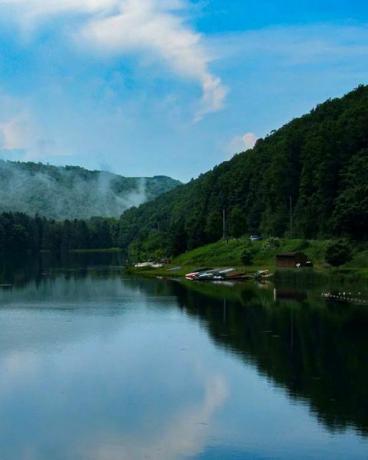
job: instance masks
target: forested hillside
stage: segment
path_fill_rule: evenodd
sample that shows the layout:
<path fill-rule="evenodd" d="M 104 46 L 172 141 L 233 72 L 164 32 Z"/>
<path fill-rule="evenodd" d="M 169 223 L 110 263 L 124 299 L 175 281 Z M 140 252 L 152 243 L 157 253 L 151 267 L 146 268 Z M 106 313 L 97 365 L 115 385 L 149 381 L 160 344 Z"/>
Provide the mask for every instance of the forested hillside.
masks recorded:
<path fill-rule="evenodd" d="M 181 186 L 149 203 L 126 211 L 120 219 L 119 232 L 119 245 L 148 252 L 160 249 L 171 254 L 177 254 L 200 245 L 218 240 L 222 235 L 222 211 L 227 210 L 227 235 L 237 237 L 246 233 L 260 233 L 265 236 L 289 236 L 305 238 L 323 238 L 342 235 L 361 240 L 367 239 L 368 229 L 368 86 L 362 86 L 340 99 L 330 100 L 318 106 L 309 114 L 294 120 L 264 139 L 258 141 L 254 149 L 237 155 L 186 185 Z"/>
<path fill-rule="evenodd" d="M 50 218 L 61 220 L 78 218 L 85 219 L 95 216 L 110 217 L 118 217 L 127 209 L 132 206 L 137 206 L 166 192 L 177 186 L 179 182 L 164 176 L 158 176 L 151 178 L 129 178 L 102 171 L 90 171 L 83 168 L 70 166 L 64 167 L 58 167 L 36 163 L 28 163 L 0 161 L 0 212 L 22 212 L 32 216 L 36 214 Z"/>
<path fill-rule="evenodd" d="M 150 198 L 177 184 L 173 179 L 161 177 L 145 180 L 145 195 L 140 197 L 141 179 L 128 179 L 106 173 L 92 172 L 73 167 L 59 168 L 30 163 L 1 163 L 0 172 L 1 195 L 0 208 L 14 211 L 20 207 L 28 214 L 39 213 L 50 217 L 69 216 L 67 220 L 48 219 L 38 216 L 32 218 L 23 213 L 8 212 L 0 215 L 0 250 L 58 250 L 118 247 L 129 250 L 131 255 L 139 257 L 167 255 L 176 255 L 201 245 L 219 240 L 223 233 L 222 216 L 225 209 L 227 218 L 226 232 L 229 237 L 237 237 L 249 233 L 260 233 L 264 236 L 283 236 L 310 239 L 334 238 L 342 236 L 361 241 L 367 241 L 368 229 L 368 87 L 362 86 L 341 99 L 330 100 L 314 109 L 311 113 L 293 121 L 257 143 L 254 149 L 240 154 L 186 185 L 180 185 L 150 202 L 127 210 L 119 219 L 102 217 L 116 214 L 120 206 L 132 205 L 137 200 Z M 87 219 L 91 214 L 100 214 L 97 218 Z M 21 177 L 29 179 L 29 185 L 22 182 Z M 11 201 L 17 197 L 18 202 Z"/>

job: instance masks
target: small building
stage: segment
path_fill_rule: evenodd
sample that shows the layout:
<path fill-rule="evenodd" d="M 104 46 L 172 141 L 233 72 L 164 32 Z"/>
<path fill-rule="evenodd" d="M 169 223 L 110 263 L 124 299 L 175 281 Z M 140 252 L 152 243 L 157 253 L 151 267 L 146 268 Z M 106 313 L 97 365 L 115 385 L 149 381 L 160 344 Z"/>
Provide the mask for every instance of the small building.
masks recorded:
<path fill-rule="evenodd" d="M 303 267 L 308 265 L 307 262 L 311 263 L 308 260 L 308 258 L 304 253 L 300 252 L 289 252 L 291 253 L 286 253 L 280 254 L 276 256 L 276 266 L 279 268 L 292 268 Z"/>

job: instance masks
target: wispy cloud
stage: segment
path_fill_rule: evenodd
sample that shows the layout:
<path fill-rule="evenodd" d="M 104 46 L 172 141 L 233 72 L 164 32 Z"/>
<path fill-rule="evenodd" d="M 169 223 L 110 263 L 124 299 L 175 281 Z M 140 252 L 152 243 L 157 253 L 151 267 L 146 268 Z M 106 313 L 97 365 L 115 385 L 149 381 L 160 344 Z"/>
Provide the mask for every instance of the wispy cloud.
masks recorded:
<path fill-rule="evenodd" d="M 257 136 L 253 133 L 252 132 L 248 132 L 244 134 L 239 136 L 235 136 L 229 143 L 226 148 L 226 153 L 231 155 L 231 157 L 235 153 L 243 152 L 253 148 L 255 145 L 257 140 Z"/>
<path fill-rule="evenodd" d="M 10 152 L 23 150 L 27 149 L 34 132 L 34 126 L 32 118 L 26 102 L 22 102 L 17 98 L 11 96 L 0 90 L 0 150 Z"/>
<path fill-rule="evenodd" d="M 72 454 L 81 454 L 81 456 L 95 460 L 138 460 L 144 458 L 150 458 L 154 460 L 168 460 L 178 458 L 192 458 L 201 453 L 209 433 L 212 419 L 218 409 L 222 407 L 228 398 L 229 392 L 226 380 L 222 375 L 213 375 L 204 388 L 204 400 L 196 405 L 192 405 L 174 415 L 167 424 L 163 424 L 157 437 L 152 438 L 148 435 L 141 437 L 138 442 L 131 436 L 126 436 L 121 433 L 113 433 L 109 432 L 97 433 L 92 440 L 80 441 L 81 446 Z"/>
<path fill-rule="evenodd" d="M 14 0 L 0 3 L 1 8 L 6 6 L 11 15 L 25 26 L 37 27 L 43 22 L 53 17 L 61 15 L 81 15 L 78 27 L 74 33 L 74 39 L 88 47 L 109 54 L 123 55 L 129 53 L 149 54 L 164 64 L 166 68 L 180 77 L 198 83 L 202 90 L 202 96 L 195 119 L 200 120 L 205 114 L 223 109 L 227 89 L 220 79 L 210 71 L 211 54 L 203 42 L 203 37 L 192 28 L 187 20 L 190 3 L 186 0 L 55 0 L 47 2 L 43 0 Z"/>
<path fill-rule="evenodd" d="M 253 133 L 249 133 L 251 132 L 244 134 L 241 138 L 243 142 L 245 150 L 252 149 L 255 145 L 257 140 L 257 136 Z"/>
<path fill-rule="evenodd" d="M 26 101 L 21 101 L 4 93 L 0 92 L 0 153 L 4 154 L 11 159 L 30 161 L 42 160 L 46 158 L 58 156 L 68 156 L 59 151 L 54 140 L 49 138 L 41 127 L 36 118 L 33 114 Z"/>
<path fill-rule="evenodd" d="M 17 150 L 26 148 L 29 135 L 29 126 L 27 122 L 25 114 L 21 114 L 21 115 L 7 120 L 1 123 L 0 124 L 0 145 L 2 149 L 7 150 Z"/>
<path fill-rule="evenodd" d="M 102 13 L 110 8 L 114 8 L 118 2 L 117 0 L 47 0 L 4 0 L 0 2 L 0 6 L 10 9 L 17 14 L 16 19 L 24 22 L 37 22 L 49 16 L 68 13 Z"/>

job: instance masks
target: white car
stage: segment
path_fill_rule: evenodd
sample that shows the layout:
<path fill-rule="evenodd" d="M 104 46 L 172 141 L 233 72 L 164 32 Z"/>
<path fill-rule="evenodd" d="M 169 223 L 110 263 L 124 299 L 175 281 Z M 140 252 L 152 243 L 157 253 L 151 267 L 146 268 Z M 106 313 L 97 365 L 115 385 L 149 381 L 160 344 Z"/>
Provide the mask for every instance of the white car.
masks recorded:
<path fill-rule="evenodd" d="M 249 239 L 252 241 L 257 241 L 262 240 L 262 237 L 258 235 L 251 235 Z"/>

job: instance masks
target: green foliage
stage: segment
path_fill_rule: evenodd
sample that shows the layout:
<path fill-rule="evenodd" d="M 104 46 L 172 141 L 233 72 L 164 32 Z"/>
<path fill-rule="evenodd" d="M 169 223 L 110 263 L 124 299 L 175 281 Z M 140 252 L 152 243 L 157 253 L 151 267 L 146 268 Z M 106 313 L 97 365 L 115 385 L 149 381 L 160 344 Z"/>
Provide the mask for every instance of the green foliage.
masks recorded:
<path fill-rule="evenodd" d="M 239 205 L 235 205 L 231 210 L 229 217 L 228 231 L 231 236 L 236 238 L 240 237 L 246 233 L 247 226 L 246 219 L 244 212 Z"/>
<path fill-rule="evenodd" d="M 253 263 L 255 254 L 253 248 L 249 246 L 248 246 L 243 249 L 243 250 L 240 257 L 242 264 L 246 266 L 249 265 L 250 265 Z"/>
<path fill-rule="evenodd" d="M 19 213 L 2 213 L 0 216 L 0 252 L 8 251 L 17 252 L 46 250 L 55 251 L 65 251 L 77 249 L 102 249 L 111 248 L 118 245 L 118 221 L 114 219 L 93 218 L 86 221 L 78 220 L 67 220 L 60 222 L 38 217 L 30 217 L 25 214 Z"/>
<path fill-rule="evenodd" d="M 170 255 L 176 256 L 186 251 L 186 246 L 187 236 L 184 222 L 181 220 L 178 222 L 173 223 L 170 229 L 169 234 L 168 251 Z"/>
<path fill-rule="evenodd" d="M 262 245 L 262 249 L 263 251 L 267 251 L 271 249 L 276 249 L 280 247 L 281 243 L 280 239 L 276 237 L 270 237 L 264 241 Z"/>
<path fill-rule="evenodd" d="M 237 238 L 245 234 L 259 233 L 266 237 L 283 237 L 290 234 L 292 217 L 292 236 L 301 240 L 346 237 L 366 241 L 368 233 L 368 113 L 368 86 L 362 86 L 340 99 L 330 100 L 320 105 L 309 114 L 294 120 L 264 139 L 258 141 L 254 149 L 237 155 L 187 184 L 178 187 L 153 201 L 123 213 L 121 220 L 120 245 L 125 248 L 138 239 L 143 242 L 144 238 L 156 229 L 159 221 L 162 238 L 157 242 L 162 250 L 169 237 L 173 243 L 173 254 L 186 251 L 218 240 L 222 234 L 222 209 L 226 210 L 228 236 Z"/>
<path fill-rule="evenodd" d="M 310 247 L 310 242 L 308 240 L 302 239 L 299 244 L 295 247 L 295 251 L 304 251 Z"/>
<path fill-rule="evenodd" d="M 265 241 L 257 241 L 250 243 L 247 238 L 240 238 L 227 241 L 221 240 L 216 243 L 212 243 L 192 250 L 185 253 L 174 259 L 173 264 L 191 267 L 223 267 L 228 266 L 239 267 L 244 265 L 241 259 L 241 256 L 245 248 L 251 248 L 253 255 L 252 266 L 258 268 L 275 268 L 276 255 L 285 252 L 297 252 L 301 246 L 306 247 L 303 251 L 312 262 L 315 267 L 320 268 L 325 267 L 325 255 L 327 247 L 331 244 L 332 240 L 313 240 L 291 239 L 278 239 L 279 246 L 275 248 L 269 247 L 266 251 L 265 246 Z M 348 269 L 363 269 L 368 267 L 368 250 L 367 243 L 360 243 L 356 248 L 352 261 L 344 266 Z"/>
<path fill-rule="evenodd" d="M 231 265 L 237 266 L 241 265 L 240 255 L 246 243 L 245 239 L 233 239 L 228 241 L 224 240 L 194 249 L 185 253 L 184 253 L 175 259 L 175 264 L 179 265 L 196 266 L 208 266 L 206 265 L 217 267 Z"/>
<path fill-rule="evenodd" d="M 348 262 L 352 259 L 352 249 L 350 243 L 346 240 L 343 239 L 333 242 L 327 247 L 325 256 L 326 262 L 333 266 L 340 266 Z"/>
<path fill-rule="evenodd" d="M 140 243 L 138 241 L 129 248 L 129 260 L 132 261 L 160 260 L 166 256 L 166 252 L 161 248 L 161 236 L 159 232 L 152 233 Z"/>
<path fill-rule="evenodd" d="M 357 154 L 353 156 L 341 173 L 342 183 L 342 192 L 338 197 L 332 218 L 333 224 L 337 231 L 343 234 L 352 235 L 360 239 L 367 238 L 368 222 L 368 149 L 364 149 Z"/>

